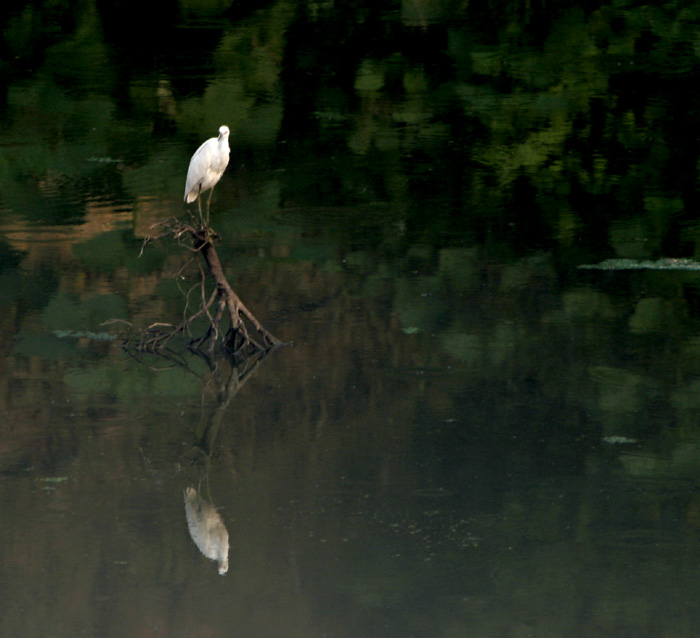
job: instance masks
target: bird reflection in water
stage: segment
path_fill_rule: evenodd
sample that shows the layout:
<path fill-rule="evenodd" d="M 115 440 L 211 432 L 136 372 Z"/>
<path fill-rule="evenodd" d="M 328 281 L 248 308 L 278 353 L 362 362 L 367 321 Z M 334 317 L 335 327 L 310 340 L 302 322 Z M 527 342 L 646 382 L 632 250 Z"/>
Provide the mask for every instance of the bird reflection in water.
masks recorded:
<path fill-rule="evenodd" d="M 229 534 L 216 508 L 210 503 L 202 498 L 194 487 L 189 487 L 184 491 L 186 517 L 191 537 L 201 552 L 208 558 L 218 562 L 218 572 L 222 575 L 228 572 Z"/>

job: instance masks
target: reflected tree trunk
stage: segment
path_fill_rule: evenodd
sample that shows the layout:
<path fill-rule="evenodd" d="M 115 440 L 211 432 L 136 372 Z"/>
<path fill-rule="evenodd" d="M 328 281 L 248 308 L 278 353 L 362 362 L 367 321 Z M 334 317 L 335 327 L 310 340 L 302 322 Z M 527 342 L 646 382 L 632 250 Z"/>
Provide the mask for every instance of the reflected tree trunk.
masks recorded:
<path fill-rule="evenodd" d="M 181 459 L 182 464 L 188 461 L 192 463 L 197 462 L 203 457 L 207 462 L 210 458 L 230 404 L 246 382 L 251 378 L 269 352 L 262 352 L 246 358 L 231 368 L 227 376 L 221 374 L 226 366 L 216 365 L 209 359 L 207 359 L 211 368 L 213 381 L 216 385 L 218 391 L 216 405 L 207 418 L 203 419 L 196 432 L 196 440 L 191 450 L 185 453 Z"/>
<path fill-rule="evenodd" d="M 229 534 L 217 509 L 210 500 L 203 498 L 201 491 L 202 483 L 206 486 L 209 499 L 211 499 L 208 488 L 210 463 L 229 405 L 244 385 L 253 375 L 268 353 L 260 352 L 231 367 L 227 375 L 222 373 L 225 368 L 203 354 L 211 369 L 212 379 L 217 388 L 216 405 L 207 418 L 203 419 L 195 434 L 195 442 L 191 449 L 180 457 L 180 466 L 186 464 L 199 468 L 199 490 L 190 485 L 184 490 L 185 510 L 190 536 L 200 550 L 207 558 L 217 561 L 219 574 L 225 574 L 229 566 Z"/>

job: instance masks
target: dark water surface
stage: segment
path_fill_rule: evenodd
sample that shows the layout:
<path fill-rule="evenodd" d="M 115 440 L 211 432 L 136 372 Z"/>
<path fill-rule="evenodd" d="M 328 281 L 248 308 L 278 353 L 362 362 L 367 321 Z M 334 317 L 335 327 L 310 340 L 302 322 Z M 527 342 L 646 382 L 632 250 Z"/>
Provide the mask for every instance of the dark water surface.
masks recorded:
<path fill-rule="evenodd" d="M 133 2 L 58 2 L 3 4 L 0 24 L 0 636 L 493 637 L 685 637 L 700 633 L 700 229 L 697 188 L 700 147 L 700 5 L 457 2 L 171 2 L 154 13 Z M 173 360 L 127 355 L 104 320 L 120 318 L 138 327 L 183 317 L 184 293 L 198 281 L 186 248 L 162 241 L 139 251 L 152 223 L 186 213 L 182 198 L 189 156 L 224 123 L 231 128 L 231 164 L 213 194 L 212 223 L 223 239 L 217 247 L 232 286 L 265 326 L 295 347 L 283 347 L 245 371 L 184 352 Z M 203 555 L 228 533 L 228 567 Z"/>

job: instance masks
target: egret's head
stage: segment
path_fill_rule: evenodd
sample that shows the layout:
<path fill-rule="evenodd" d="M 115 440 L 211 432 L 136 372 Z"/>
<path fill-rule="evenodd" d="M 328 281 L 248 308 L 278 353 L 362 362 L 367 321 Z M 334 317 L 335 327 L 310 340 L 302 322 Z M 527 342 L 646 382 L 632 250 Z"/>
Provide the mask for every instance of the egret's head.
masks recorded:
<path fill-rule="evenodd" d="M 228 137 L 230 132 L 228 127 L 224 125 L 219 128 L 219 140 L 224 139 Z"/>

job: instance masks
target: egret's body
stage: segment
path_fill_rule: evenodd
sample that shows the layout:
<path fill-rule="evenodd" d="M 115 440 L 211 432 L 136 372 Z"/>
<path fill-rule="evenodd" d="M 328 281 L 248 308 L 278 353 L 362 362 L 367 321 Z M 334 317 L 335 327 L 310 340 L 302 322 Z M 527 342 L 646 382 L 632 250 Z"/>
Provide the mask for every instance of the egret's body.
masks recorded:
<path fill-rule="evenodd" d="M 193 155 L 190 162 L 187 175 L 184 199 L 188 204 L 198 200 L 200 218 L 203 223 L 200 194 L 207 190 L 211 190 L 207 204 L 207 223 L 209 218 L 209 208 L 214 187 L 219 181 L 229 162 L 230 149 L 228 144 L 229 128 L 221 125 L 218 137 L 209 139 L 202 144 Z"/>
<path fill-rule="evenodd" d="M 227 572 L 229 565 L 229 534 L 216 508 L 210 503 L 201 497 L 193 487 L 188 487 L 185 491 L 185 504 L 186 516 L 191 537 L 202 553 L 208 558 L 217 561 L 219 574 L 223 575 Z"/>

